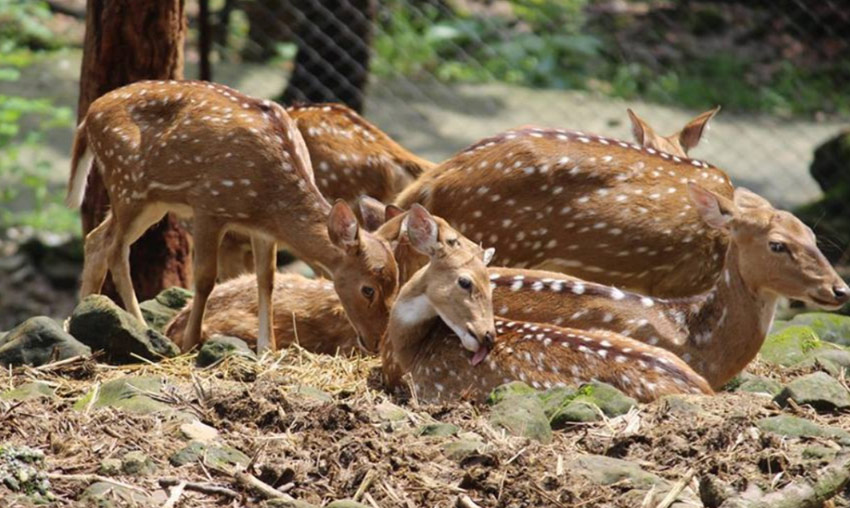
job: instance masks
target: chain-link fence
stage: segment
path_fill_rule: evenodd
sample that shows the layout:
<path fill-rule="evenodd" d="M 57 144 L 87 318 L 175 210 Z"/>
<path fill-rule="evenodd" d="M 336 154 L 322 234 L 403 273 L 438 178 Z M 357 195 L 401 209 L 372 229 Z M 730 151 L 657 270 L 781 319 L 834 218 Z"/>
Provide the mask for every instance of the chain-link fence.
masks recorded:
<path fill-rule="evenodd" d="M 724 168 L 738 184 L 753 188 L 779 205 L 796 209 L 818 228 L 833 259 L 845 258 L 850 237 L 850 174 L 846 142 L 819 150 L 815 178 L 809 173 L 817 147 L 840 134 L 850 116 L 850 62 L 845 58 L 850 42 L 850 5 L 842 1 L 714 1 L 468 0 L 332 0 L 228 0 L 213 4 L 209 15 L 213 78 L 285 100 L 340 100 L 354 106 L 414 153 L 438 161 L 482 137 L 522 124 L 565 127 L 630 139 L 632 135 L 626 108 L 630 107 L 661 134 L 674 133 L 696 114 L 720 104 L 722 111 L 711 123 L 711 132 L 691 154 Z M 275 64 L 281 69 L 278 75 L 268 77 Z M 284 92 L 287 73 L 292 80 Z"/>

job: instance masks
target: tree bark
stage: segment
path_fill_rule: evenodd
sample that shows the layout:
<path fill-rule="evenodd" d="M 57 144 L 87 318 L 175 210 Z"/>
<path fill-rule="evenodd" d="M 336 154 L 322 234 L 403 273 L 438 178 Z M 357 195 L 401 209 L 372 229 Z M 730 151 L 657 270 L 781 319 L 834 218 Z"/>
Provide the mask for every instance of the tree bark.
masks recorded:
<path fill-rule="evenodd" d="M 375 10 L 374 0 L 291 0 L 293 30 L 298 48 L 293 72 L 281 101 L 286 104 L 297 102 L 342 102 L 358 112 L 362 112 L 364 100 L 364 91 L 369 71 L 370 48 Z"/>
<path fill-rule="evenodd" d="M 135 81 L 147 79 L 183 79 L 183 50 L 186 28 L 183 0 L 88 0 L 86 12 L 86 30 L 81 72 L 78 120 L 82 119 L 91 103 L 105 93 Z M 176 218 L 170 214 L 150 229 L 132 246 L 130 260 L 134 288 L 140 300 L 151 298 L 164 288 L 171 286 L 186 287 L 191 281 L 190 246 L 189 237 Z M 81 211 L 84 236 L 103 220 L 109 207 L 109 201 L 98 171 L 92 171 L 89 176 Z M 118 302 L 111 280 L 107 279 L 103 292 Z"/>

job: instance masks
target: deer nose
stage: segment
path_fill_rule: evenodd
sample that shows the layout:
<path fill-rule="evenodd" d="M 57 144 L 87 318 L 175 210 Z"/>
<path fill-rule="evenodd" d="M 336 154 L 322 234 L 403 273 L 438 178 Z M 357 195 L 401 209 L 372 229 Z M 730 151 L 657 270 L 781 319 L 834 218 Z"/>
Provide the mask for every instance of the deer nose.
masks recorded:
<path fill-rule="evenodd" d="M 847 302 L 850 298 L 850 288 L 846 285 L 842 285 L 838 286 L 833 286 L 833 292 L 834 296 L 838 301 L 842 303 Z"/>
<path fill-rule="evenodd" d="M 485 333 L 483 345 L 489 349 L 492 349 L 494 342 L 494 333 L 490 331 L 489 331 Z"/>

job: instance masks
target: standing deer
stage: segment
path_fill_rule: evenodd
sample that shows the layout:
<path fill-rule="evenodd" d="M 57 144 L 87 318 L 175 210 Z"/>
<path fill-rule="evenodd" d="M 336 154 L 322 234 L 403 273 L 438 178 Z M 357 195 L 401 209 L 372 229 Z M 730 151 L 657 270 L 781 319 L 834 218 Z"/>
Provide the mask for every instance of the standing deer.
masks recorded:
<path fill-rule="evenodd" d="M 444 217 L 465 236 L 496 248 L 497 264 L 520 268 L 531 267 L 556 271 L 657 296 L 689 295 L 710 289 L 721 269 L 728 238 L 721 230 L 706 227 L 688 197 L 687 183 L 697 183 L 729 199 L 734 189 L 724 172 L 706 163 L 635 144 L 580 132 L 532 128 L 504 133 L 481 141 L 420 176 L 395 202 L 404 209 L 416 202 Z"/>
<path fill-rule="evenodd" d="M 305 141 L 315 172 L 316 185 L 323 196 L 330 200 L 342 199 L 352 204 L 361 196 L 369 196 L 383 202 L 389 202 L 404 188 L 422 173 L 432 168 L 434 164 L 413 154 L 391 139 L 388 135 L 346 106 L 339 104 L 317 104 L 306 106 L 291 106 L 286 109 Z M 253 270 L 250 241 L 246 236 L 233 232 L 224 235 L 220 249 L 219 264 L 219 279 L 225 280 Z"/>
<path fill-rule="evenodd" d="M 700 114 L 687 123 L 683 129 L 669 136 L 662 136 L 656 133 L 653 128 L 630 109 L 626 109 L 632 125 L 632 130 L 635 141 L 645 148 L 651 148 L 657 151 L 686 158 L 689 150 L 697 146 L 705 131 L 709 130 L 709 122 L 720 110 L 720 105 L 713 109 Z"/>
<path fill-rule="evenodd" d="M 207 297 L 215 284 L 219 241 L 226 230 L 237 230 L 251 236 L 259 290 L 259 350 L 274 347 L 271 298 L 277 241 L 285 244 L 296 254 L 332 276 L 343 307 L 360 335 L 381 336 L 397 287 L 397 269 L 388 244 L 360 230 L 350 207 L 342 201 L 332 207 L 316 188 L 309 157 L 300 133 L 282 107 L 271 102 L 254 99 L 224 86 L 204 82 L 144 81 L 112 91 L 93 102 L 75 135 L 68 203 L 76 207 L 81 203 L 92 157 L 96 161 L 113 208 L 105 220 L 86 237 L 81 295 L 98 292 L 109 269 L 127 310 L 141 321 L 142 317 L 129 275 L 129 246 L 151 225 L 169 211 L 193 217 L 195 294 L 188 328 L 181 346 L 185 352 L 199 342 Z"/>
<path fill-rule="evenodd" d="M 440 228 L 424 209 L 415 205 L 407 215 L 405 228 L 411 247 L 429 257 L 429 263 L 414 274 L 401 290 L 391 312 L 389 326 L 381 350 L 385 382 L 390 387 L 399 386 L 403 374 L 409 374 L 418 397 L 424 401 L 454 400 L 465 397 L 481 401 L 495 386 L 515 380 L 526 381 L 536 387 L 549 387 L 597 379 L 611 384 L 645 402 L 670 393 L 712 393 L 710 387 L 683 362 L 671 353 L 610 332 L 589 332 L 542 324 L 508 321 L 497 318 L 494 331 L 491 294 L 486 265 L 489 256 L 470 252 L 463 243 L 440 237 Z"/>

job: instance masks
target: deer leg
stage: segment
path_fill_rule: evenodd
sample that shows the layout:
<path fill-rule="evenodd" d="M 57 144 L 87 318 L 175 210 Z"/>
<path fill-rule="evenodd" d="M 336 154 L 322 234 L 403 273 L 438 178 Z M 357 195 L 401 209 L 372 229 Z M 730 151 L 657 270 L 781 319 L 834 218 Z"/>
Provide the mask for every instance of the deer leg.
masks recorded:
<path fill-rule="evenodd" d="M 108 214 L 104 221 L 86 235 L 84 247 L 84 265 L 81 280 L 80 299 L 100 292 L 108 270 L 107 255 L 113 231 L 114 221 L 112 214 Z"/>
<path fill-rule="evenodd" d="M 187 351 L 200 343 L 205 308 L 208 297 L 215 285 L 217 273 L 217 255 L 222 233 L 222 229 L 220 225 L 208 219 L 196 216 L 193 230 L 194 243 L 193 264 L 195 293 L 193 299 L 189 322 L 185 332 L 181 346 L 182 351 Z"/>
<path fill-rule="evenodd" d="M 277 349 L 272 325 L 273 321 L 272 302 L 272 297 L 276 264 L 276 243 L 257 236 L 252 236 L 252 247 L 258 287 L 258 306 L 259 330 L 257 348 L 258 353 L 268 350 L 274 351 Z"/>

